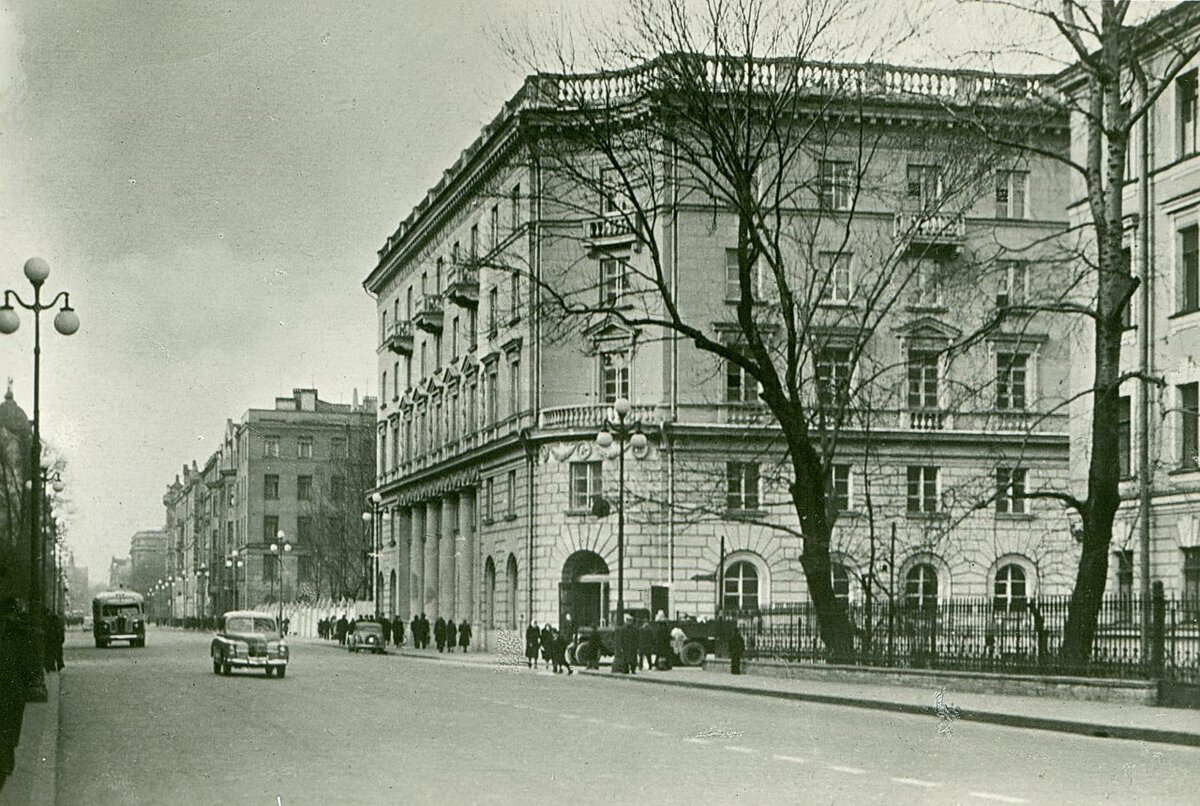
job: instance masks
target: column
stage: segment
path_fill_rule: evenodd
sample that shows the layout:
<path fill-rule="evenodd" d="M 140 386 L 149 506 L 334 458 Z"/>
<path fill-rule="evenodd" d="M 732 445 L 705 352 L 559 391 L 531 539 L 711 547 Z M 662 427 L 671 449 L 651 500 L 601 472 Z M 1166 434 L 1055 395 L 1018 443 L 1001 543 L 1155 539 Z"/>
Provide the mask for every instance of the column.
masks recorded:
<path fill-rule="evenodd" d="M 410 571 L 410 612 L 415 615 L 425 612 L 424 601 L 425 580 L 424 575 L 425 504 L 419 503 L 411 507 Z"/>
<path fill-rule="evenodd" d="M 455 538 L 457 530 L 457 505 L 456 496 L 448 494 L 442 497 L 440 558 L 439 571 L 439 589 L 441 606 L 447 618 L 457 620 L 455 590 L 456 543 Z"/>
<path fill-rule="evenodd" d="M 457 611 L 460 619 L 465 619 L 472 623 L 476 621 L 474 609 L 474 559 L 477 548 L 474 529 L 474 489 L 467 488 L 461 491 L 458 498 L 458 532 L 456 540 L 456 575 Z"/>
<path fill-rule="evenodd" d="M 413 615 L 411 608 L 411 560 L 412 516 L 410 508 L 397 508 L 393 510 L 392 526 L 397 546 L 396 550 L 397 588 L 396 599 L 398 616 L 407 623 Z"/>
<path fill-rule="evenodd" d="M 432 623 L 439 616 L 444 616 L 440 609 L 439 592 L 439 546 L 442 503 L 440 497 L 425 501 L 425 535 L 424 546 L 425 550 L 424 600 L 424 610 Z"/>

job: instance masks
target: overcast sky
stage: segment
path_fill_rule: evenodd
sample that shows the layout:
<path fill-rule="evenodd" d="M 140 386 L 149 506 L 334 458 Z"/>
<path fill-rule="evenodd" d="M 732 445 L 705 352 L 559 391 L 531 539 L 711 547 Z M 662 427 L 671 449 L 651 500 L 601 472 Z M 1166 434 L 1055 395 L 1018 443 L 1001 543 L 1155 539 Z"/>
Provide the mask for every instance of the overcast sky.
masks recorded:
<path fill-rule="evenodd" d="M 43 436 L 68 461 L 70 544 L 95 581 L 106 579 L 110 556 L 127 554 L 131 533 L 163 524 L 162 494 L 184 463 L 203 463 L 219 442 L 226 421 L 301 386 L 315 386 L 325 400 L 349 402 L 352 392 L 375 393 L 375 308 L 360 286 L 385 238 L 520 84 L 521 76 L 495 42 L 504 21 L 528 19 L 528 4 L 515 0 L 416 2 L 206 2 L 68 2 L 12 0 L 0 7 L 0 288 L 28 291 L 20 266 L 33 254 L 51 261 L 47 292 L 69 291 L 83 325 L 70 339 L 44 328 L 42 393 Z M 23 312 L 21 331 L 0 339 L 0 370 L 13 378 L 16 400 L 32 413 L 32 320 Z M 983 29 L 951 2 L 936 34 L 922 45 L 930 59 L 945 60 Z M 902 62 L 925 61 L 920 50 L 903 54 Z"/>

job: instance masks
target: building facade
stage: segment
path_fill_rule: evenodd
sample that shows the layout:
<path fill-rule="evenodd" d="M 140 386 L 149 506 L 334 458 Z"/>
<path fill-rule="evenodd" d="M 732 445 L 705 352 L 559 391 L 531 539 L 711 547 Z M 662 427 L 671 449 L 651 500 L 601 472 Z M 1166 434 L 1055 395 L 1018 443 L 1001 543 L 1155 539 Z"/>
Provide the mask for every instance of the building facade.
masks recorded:
<path fill-rule="evenodd" d="M 130 537 L 131 588 L 145 596 L 155 586 L 160 579 L 165 579 L 173 570 L 168 564 L 169 546 L 168 532 L 163 530 L 143 530 L 135 533 Z"/>
<path fill-rule="evenodd" d="M 175 579 L 176 618 L 208 617 L 234 608 L 321 597 L 369 598 L 371 581 L 370 530 L 363 518 L 374 465 L 374 397 L 344 405 L 322 401 L 314 389 L 296 389 L 291 396 L 277 398 L 272 409 L 249 409 L 239 422 L 227 421 L 222 446 L 201 467 L 186 467 L 164 495 L 170 543 L 169 576 Z"/>
<path fill-rule="evenodd" d="M 1142 386 L 1132 375 L 1121 387 L 1119 432 L 1122 504 L 1115 518 L 1107 590 L 1125 596 L 1149 589 L 1150 582 L 1161 581 L 1167 594 L 1200 603 L 1200 372 L 1200 186 L 1200 148 L 1197 80 L 1200 59 L 1193 58 L 1154 102 L 1142 125 L 1134 125 L 1128 156 L 1123 201 L 1126 251 L 1140 285 L 1129 303 L 1128 326 L 1121 345 L 1121 372 L 1160 380 Z M 1200 36 L 1200 10 L 1191 4 L 1182 4 L 1148 21 L 1135 35 L 1144 72 L 1152 78 L 1162 75 L 1180 50 Z M 1083 489 L 1090 453 L 1091 394 L 1081 395 L 1072 410 L 1072 464 L 1076 489 Z M 1072 385 L 1080 391 L 1091 389 L 1094 364 L 1090 323 L 1083 323 L 1074 346 Z M 1084 184 L 1074 173 L 1069 206 L 1073 223 L 1085 226 L 1090 220 Z M 1087 143 L 1081 113 L 1072 116 L 1072 157 L 1082 160 Z M 1145 522 L 1139 516 L 1143 480 L 1148 510 Z M 1068 75 L 1068 90 L 1079 90 L 1078 72 Z M 1146 467 L 1138 460 L 1144 447 Z M 1147 573 L 1142 573 L 1144 545 Z"/>
<path fill-rule="evenodd" d="M 742 368 L 696 347 L 676 330 L 659 326 L 667 299 L 702 336 L 731 345 L 745 334 L 739 300 L 751 292 L 757 332 L 784 334 L 778 297 L 740 287 L 737 218 L 686 167 L 659 151 L 622 160 L 569 133 L 598 128 L 590 107 L 620 99 L 622 113 L 661 114 L 644 92 L 660 64 L 609 75 L 532 77 L 388 239 L 364 285 L 377 300 L 379 399 L 376 492 L 381 498 L 381 596 L 386 613 L 471 620 L 488 632 L 573 617 L 579 625 L 611 619 L 622 574 L 624 608 L 708 618 L 721 608 L 757 608 L 807 600 L 800 531 L 790 497 L 781 434 Z M 1008 155 L 982 172 L 973 155 L 988 149 L 960 121 L 976 105 L 1024 104 L 1033 79 L 1011 77 L 983 91 L 979 78 L 961 74 L 838 66 L 823 74 L 874 91 L 853 98 L 854 126 L 874 145 L 869 160 L 851 137 L 831 136 L 796 160 L 783 207 L 798 265 L 824 266 L 802 330 L 814 352 L 795 363 L 816 390 L 856 390 L 853 414 L 836 432 L 839 447 L 829 466 L 829 494 L 839 513 L 833 539 L 834 589 L 847 600 L 861 598 L 863 579 L 886 577 L 891 595 L 941 600 L 963 595 L 1020 597 L 1067 591 L 1076 548 L 1060 510 L 1023 492 L 1063 487 L 1067 477 L 1066 340 L 1053 320 L 1037 314 L 994 317 L 997 308 L 1017 308 L 1032 285 L 1056 281 L 1034 246 L 1064 231 L 1065 177 L 1053 159 Z M 622 452 L 595 440 L 623 398 L 646 441 Z M 1066 152 L 1066 116 L 1048 107 L 1025 133 L 1044 148 Z M 803 87 L 839 116 L 829 83 Z M 926 204 L 945 195 L 955 202 L 933 214 Z M 624 498 L 623 547 L 615 505 Z M 879 318 L 862 338 L 865 311 Z"/>

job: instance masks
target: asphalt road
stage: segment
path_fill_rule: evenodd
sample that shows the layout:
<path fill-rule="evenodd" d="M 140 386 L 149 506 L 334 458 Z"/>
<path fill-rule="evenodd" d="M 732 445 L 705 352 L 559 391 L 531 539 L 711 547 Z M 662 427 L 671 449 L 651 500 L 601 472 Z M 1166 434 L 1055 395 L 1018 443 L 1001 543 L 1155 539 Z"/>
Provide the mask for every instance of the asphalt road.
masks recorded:
<path fill-rule="evenodd" d="M 228 678 L 211 674 L 207 635 L 152 630 L 146 649 L 95 649 L 85 634 L 70 633 L 61 690 L 58 804 L 294 804 L 623 803 L 627 804 L 920 803 L 1196 803 L 1200 785 L 1200 750 L 959 722 L 948 725 L 933 718 L 677 688 L 633 685 L 602 678 L 389 656 L 351 655 L 325 642 L 293 641 L 293 661 L 285 680 L 245 671 Z"/>

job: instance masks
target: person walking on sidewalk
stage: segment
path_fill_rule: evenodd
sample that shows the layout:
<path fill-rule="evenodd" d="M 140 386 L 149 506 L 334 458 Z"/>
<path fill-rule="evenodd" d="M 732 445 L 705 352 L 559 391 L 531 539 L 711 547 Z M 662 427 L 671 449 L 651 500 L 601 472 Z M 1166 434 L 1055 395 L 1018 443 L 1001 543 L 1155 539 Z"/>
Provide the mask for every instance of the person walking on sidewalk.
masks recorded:
<path fill-rule="evenodd" d="M 418 649 L 421 647 L 420 636 L 420 620 L 419 615 L 414 614 L 409 625 L 411 634 L 413 638 L 413 646 Z"/>
<path fill-rule="evenodd" d="M 345 646 L 346 638 L 349 627 L 349 623 L 343 613 L 336 622 L 336 635 L 339 645 Z"/>
<path fill-rule="evenodd" d="M 656 643 L 655 629 L 652 622 L 647 620 L 638 627 L 638 668 L 640 669 L 643 661 L 648 671 L 654 669 L 653 659 Z"/>
<path fill-rule="evenodd" d="M 742 674 L 741 664 L 745 648 L 745 641 L 735 623 L 729 638 L 730 670 L 731 674 L 738 675 Z"/>
<path fill-rule="evenodd" d="M 468 650 L 472 634 L 471 626 L 465 618 L 460 624 L 458 630 L 458 643 L 463 653 L 466 653 Z"/>
<path fill-rule="evenodd" d="M 527 660 L 527 667 L 532 668 L 537 668 L 538 664 L 538 653 L 540 634 L 536 622 L 531 622 L 527 627 L 525 634 L 525 652 Z"/>
<path fill-rule="evenodd" d="M 452 654 L 457 644 L 457 627 L 452 617 L 446 620 L 446 641 L 447 651 Z"/>
<path fill-rule="evenodd" d="M 554 631 L 550 624 L 546 623 L 542 628 L 539 639 L 541 650 L 542 659 L 548 663 L 552 663 L 552 658 L 554 638 Z"/>
<path fill-rule="evenodd" d="M 405 633 L 405 621 L 398 615 L 393 617 L 392 630 L 393 645 L 399 647 L 403 645 Z"/>
<path fill-rule="evenodd" d="M 439 652 L 444 652 L 446 640 L 446 623 L 444 617 L 439 616 L 435 622 L 433 631 L 436 647 Z"/>
<path fill-rule="evenodd" d="M 555 664 L 559 672 L 565 666 L 568 675 L 573 674 L 573 668 L 570 663 L 567 651 L 568 647 L 568 639 L 565 631 L 560 630 L 555 632 L 555 642 L 554 646 L 555 660 Z"/>

